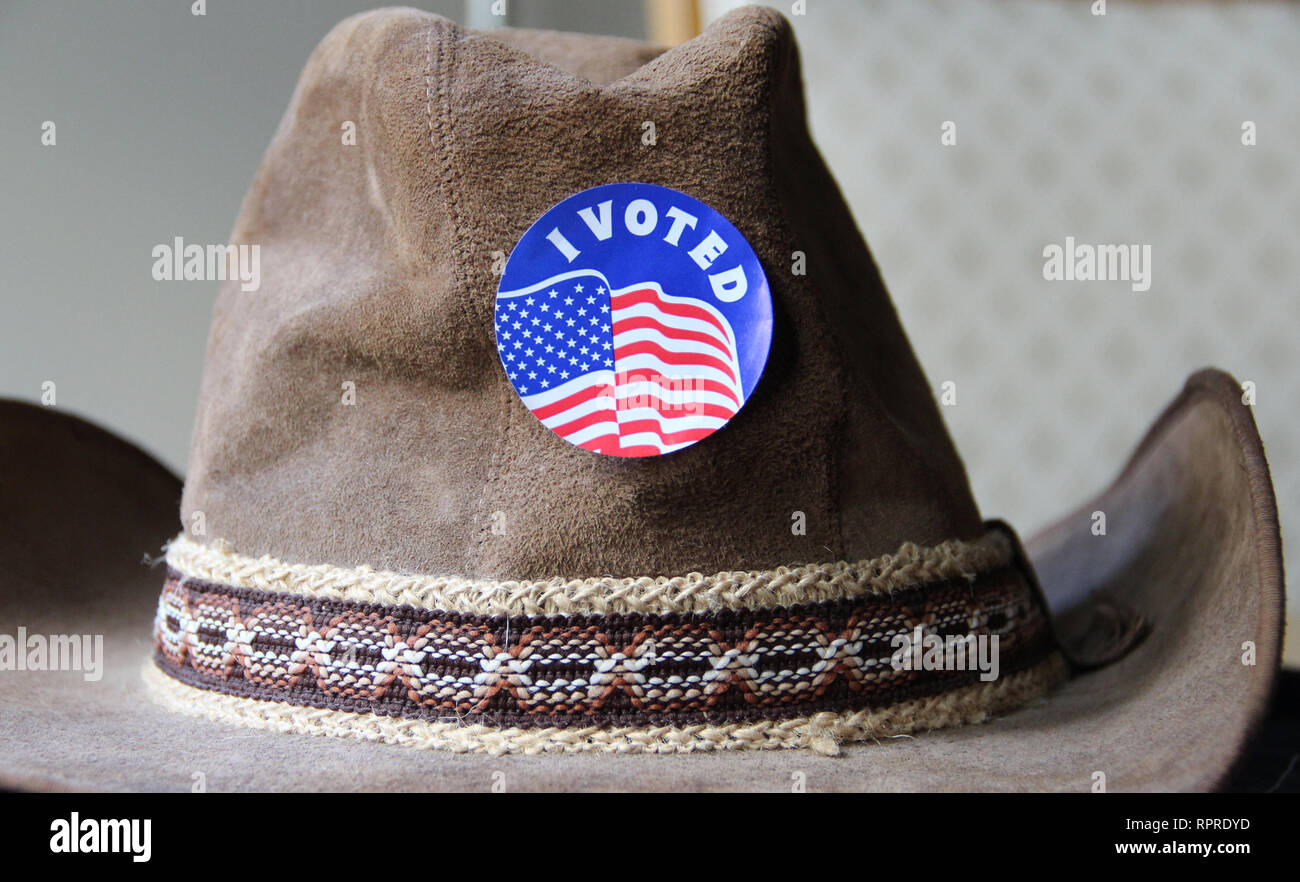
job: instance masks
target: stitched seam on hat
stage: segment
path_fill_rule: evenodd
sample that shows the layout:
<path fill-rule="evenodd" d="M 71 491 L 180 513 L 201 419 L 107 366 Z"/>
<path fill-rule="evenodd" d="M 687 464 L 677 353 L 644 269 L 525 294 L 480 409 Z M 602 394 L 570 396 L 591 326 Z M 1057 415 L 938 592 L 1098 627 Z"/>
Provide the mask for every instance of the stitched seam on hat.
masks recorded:
<path fill-rule="evenodd" d="M 440 43 L 436 65 L 432 49 L 432 29 L 426 35 L 427 47 L 428 82 L 436 67 L 439 73 L 438 95 L 440 104 L 439 115 L 444 152 L 440 164 L 443 169 L 443 192 L 452 226 L 451 232 L 456 282 L 466 291 L 470 290 L 471 284 L 467 268 L 472 255 L 462 236 L 463 225 L 453 195 L 454 179 L 451 99 L 445 84 L 453 79 L 456 56 L 454 51 L 443 52 L 444 46 Z M 497 371 L 497 430 L 494 434 L 494 443 L 489 455 L 488 473 L 479 492 L 478 515 L 487 515 L 478 528 L 474 540 L 477 564 L 481 564 L 484 546 L 491 536 L 492 519 L 489 513 L 491 489 L 497 481 L 512 417 L 512 398 L 504 382 L 504 374 Z M 436 146 L 433 142 L 434 125 L 431 100 L 429 104 L 431 142 L 431 152 Z"/>
<path fill-rule="evenodd" d="M 451 106 L 446 84 L 453 74 L 455 52 L 444 52 L 444 45 L 439 41 L 436 59 L 434 51 L 434 29 L 430 28 L 425 34 L 425 95 L 431 159 L 438 164 L 443 203 L 449 219 L 454 283 L 465 291 L 471 290 L 467 268 L 471 252 L 465 247 L 462 231 L 463 227 L 454 192 L 454 171 L 452 163 Z M 480 514 L 487 511 L 488 489 L 495 480 L 508 427 L 509 411 L 508 398 L 498 395 L 500 399 L 495 443 L 489 455 L 489 473 L 480 490 L 478 510 Z M 490 517 L 477 531 L 474 541 L 475 549 L 481 549 L 490 531 Z M 438 111 L 436 125 L 434 110 L 434 77 L 437 73 Z M 475 317 L 470 315 L 471 325 Z M 439 141 L 443 149 L 439 151 Z"/>
<path fill-rule="evenodd" d="M 417 608 L 501 615 L 715 611 L 726 608 L 756 609 L 892 592 L 907 587 L 954 578 L 974 579 L 976 575 L 1007 566 L 1012 562 L 1011 542 L 998 530 L 973 541 L 953 540 L 925 548 L 906 542 L 897 552 L 869 560 L 804 565 L 767 570 L 722 572 L 708 576 L 696 572 L 674 577 L 603 577 L 522 581 L 482 580 L 376 571 L 368 567 L 351 568 L 287 563 L 267 555 L 256 559 L 238 554 L 222 539 L 206 546 L 181 533 L 167 548 L 167 563 L 183 576 L 231 586 L 351 602 L 407 605 Z"/>
<path fill-rule="evenodd" d="M 785 84 L 780 78 L 789 76 L 793 60 L 792 35 L 787 35 L 783 57 L 772 59 L 774 71 L 764 79 L 766 94 L 761 103 L 767 114 L 764 122 L 766 170 L 761 178 L 764 182 L 769 204 L 774 207 L 773 220 L 783 233 L 779 238 L 787 242 L 787 248 L 795 244 L 794 231 L 786 220 L 787 215 L 780 188 L 774 185 L 777 162 L 774 152 L 776 115 L 775 110 Z M 822 501 L 822 513 L 838 540 L 840 554 L 847 549 L 842 511 L 836 503 L 842 492 L 840 487 L 841 447 L 835 441 L 843 436 L 843 430 L 847 423 L 849 410 L 847 384 L 844 380 L 845 368 L 842 355 L 832 339 L 831 351 L 834 364 L 835 387 L 839 394 L 839 406 L 834 429 L 825 444 L 823 485 L 826 491 Z M 818 296 L 811 296 L 806 299 L 812 303 L 825 331 L 830 334 L 830 322 Z M 805 274 L 799 284 L 807 290 L 812 283 Z M 793 274 L 786 276 L 789 286 L 796 284 Z M 803 74 L 799 68 L 800 88 L 803 89 Z"/>
<path fill-rule="evenodd" d="M 432 159 L 438 164 L 444 206 L 451 222 L 450 236 L 454 261 L 453 272 L 457 283 L 468 290 L 466 263 L 469 255 L 464 243 L 461 219 L 457 210 L 457 201 L 454 191 L 454 171 L 452 165 L 451 111 L 447 83 L 452 75 L 454 53 L 444 53 L 443 43 L 439 42 L 436 60 L 434 53 L 433 28 L 426 32 L 426 108 L 430 133 L 429 145 Z M 436 86 L 439 107 L 436 125 L 433 109 L 434 72 L 439 74 Z M 438 151 L 439 141 L 444 149 Z"/>
<path fill-rule="evenodd" d="M 320 735 L 390 743 L 416 748 L 496 755 L 511 753 L 679 753 L 742 749 L 808 748 L 823 754 L 837 754 L 841 743 L 878 739 L 979 722 L 1020 707 L 1043 696 L 1066 677 L 1066 665 L 1055 652 L 1040 665 L 990 683 L 978 683 L 943 694 L 874 709 L 819 713 L 794 719 L 680 726 L 601 727 L 595 726 L 525 729 L 386 717 L 373 714 L 296 706 L 278 702 L 233 696 L 192 687 L 167 676 L 149 660 L 140 673 L 151 698 L 169 710 L 201 718 L 283 733 Z"/>

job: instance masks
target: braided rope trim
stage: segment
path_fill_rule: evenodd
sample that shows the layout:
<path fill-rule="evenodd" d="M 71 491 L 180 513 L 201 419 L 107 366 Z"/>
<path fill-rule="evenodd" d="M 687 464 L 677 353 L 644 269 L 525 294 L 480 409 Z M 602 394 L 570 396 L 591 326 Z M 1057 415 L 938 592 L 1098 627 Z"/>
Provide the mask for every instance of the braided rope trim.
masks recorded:
<path fill-rule="evenodd" d="M 485 725 L 396 718 L 364 713 L 304 707 L 213 692 L 186 685 L 162 673 L 151 660 L 141 671 L 149 696 L 164 708 L 193 717 L 281 733 L 328 736 L 394 744 L 420 749 L 491 755 L 516 754 L 636 753 L 667 754 L 744 749 L 806 748 L 825 755 L 838 755 L 841 743 L 889 738 L 959 725 L 979 723 L 1039 699 L 1067 677 L 1067 666 L 1060 654 L 1053 652 L 1042 664 L 991 683 L 979 683 L 936 696 L 912 700 L 877 709 L 820 713 L 793 719 L 709 725 L 631 727 L 497 728 Z"/>
<path fill-rule="evenodd" d="M 276 592 L 312 598 L 489 615 L 558 615 L 633 613 L 682 613 L 728 609 L 761 609 L 887 593 L 906 587 L 960 577 L 973 580 L 976 575 L 1011 563 L 1011 541 L 1001 532 L 991 531 L 975 541 L 950 540 L 928 548 L 905 542 L 895 553 L 868 560 L 775 568 L 771 570 L 721 572 L 711 576 L 695 573 L 674 577 L 606 577 L 533 581 L 501 581 L 415 575 L 369 569 L 286 563 L 268 555 L 256 558 L 240 555 L 221 538 L 206 546 L 182 534 L 168 544 L 167 563 L 183 575 L 228 586 Z"/>

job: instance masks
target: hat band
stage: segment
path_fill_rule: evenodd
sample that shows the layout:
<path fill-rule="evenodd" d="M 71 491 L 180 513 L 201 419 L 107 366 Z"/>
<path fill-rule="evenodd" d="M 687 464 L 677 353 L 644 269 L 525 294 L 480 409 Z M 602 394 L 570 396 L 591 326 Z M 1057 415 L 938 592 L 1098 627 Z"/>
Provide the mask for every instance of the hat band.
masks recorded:
<path fill-rule="evenodd" d="M 1043 601 L 1015 558 L 1010 538 L 995 529 L 977 541 L 920 548 L 912 544 L 873 561 L 671 578 L 496 582 L 402 576 L 359 568 L 306 567 L 239 556 L 220 543 L 208 547 L 180 538 L 168 550 L 169 569 L 156 616 L 154 691 L 164 702 L 192 712 L 288 731 L 320 732 L 463 750 L 682 750 L 733 747 L 810 746 L 833 752 L 835 743 L 979 720 L 1041 695 L 1062 673 Z"/>

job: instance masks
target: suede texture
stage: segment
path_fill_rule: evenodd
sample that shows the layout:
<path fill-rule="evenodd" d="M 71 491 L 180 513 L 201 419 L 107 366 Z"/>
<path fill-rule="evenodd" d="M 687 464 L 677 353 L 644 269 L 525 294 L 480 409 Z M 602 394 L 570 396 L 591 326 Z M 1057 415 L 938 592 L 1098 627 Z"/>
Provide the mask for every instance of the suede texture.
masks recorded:
<path fill-rule="evenodd" d="M 314 54 L 242 209 L 234 241 L 263 246 L 263 290 L 246 294 L 229 284 L 217 302 L 182 514 L 205 513 L 207 537 L 228 539 L 238 551 L 298 561 L 499 578 L 712 571 L 881 554 L 903 543 L 974 537 L 981 529 L 962 469 L 871 260 L 805 130 L 797 57 L 787 23 L 771 10 L 744 9 L 723 18 L 698 39 L 666 52 L 628 41 L 528 32 L 477 34 L 409 9 L 371 13 L 343 22 Z M 170 714 L 150 701 L 140 680 L 161 574 L 140 564 L 172 533 L 180 482 L 152 458 L 80 420 L 27 405 L 0 401 L 0 620 L 40 633 L 105 635 L 105 677 L 89 683 L 78 672 L 10 671 L 0 678 L 0 786 L 46 789 L 188 789 L 199 771 L 213 790 L 486 790 L 499 780 L 517 790 L 787 790 L 800 781 L 810 790 L 1090 790 L 1101 771 L 1110 790 L 1210 789 L 1222 781 L 1262 717 L 1278 668 L 1285 601 L 1276 505 L 1262 445 L 1233 378 L 1209 370 L 1196 375 L 1149 433 L 1116 484 L 1026 545 L 1048 601 L 1096 663 L 1040 703 L 989 723 L 845 747 L 837 759 L 794 750 L 675 756 L 470 756 L 257 731 Z M 641 180 L 681 189 L 725 213 L 756 248 L 772 283 L 777 321 L 771 362 L 753 398 L 727 429 L 675 455 L 631 462 L 587 453 L 556 438 L 524 409 L 501 373 L 492 343 L 493 251 L 505 252 L 538 214 L 574 191 L 615 180 Z M 1109 535 L 1092 536 L 1090 512 L 1107 511 Z M 791 251 L 807 254 L 808 276 L 788 273 Z M 339 143 L 342 121 L 357 122 L 357 146 Z M 658 145 L 640 145 L 642 121 L 656 122 Z M 340 405 L 342 382 L 356 382 L 357 405 Z M 807 536 L 790 532 L 791 512 L 807 513 Z M 506 514 L 505 535 L 490 532 L 492 513 Z M 1242 664 L 1243 643 L 1257 645 L 1255 664 Z M 1142 622 L 1141 639 L 1114 623 Z"/>
<path fill-rule="evenodd" d="M 433 15 L 402 9 L 366 13 L 341 23 L 314 52 L 242 207 L 232 241 L 262 246 L 262 286 L 254 293 L 227 283 L 215 307 L 182 511 L 186 527 L 202 511 L 207 542 L 220 537 L 244 555 L 270 554 L 288 561 L 500 579 L 681 574 L 862 558 L 982 532 L 967 479 L 871 257 L 807 132 L 797 52 L 788 22 L 771 9 L 753 7 L 727 14 L 696 39 L 666 51 L 631 41 L 523 31 L 475 33 Z M 615 181 L 644 181 L 684 191 L 729 217 L 758 253 L 772 286 L 775 322 L 771 356 L 753 396 L 730 424 L 698 444 L 666 456 L 632 459 L 602 456 L 566 444 L 529 413 L 503 374 L 493 340 L 494 266 L 541 213 L 576 191 Z M 357 146 L 341 144 L 340 125 L 356 122 Z M 356 383 L 356 405 L 341 404 L 344 382 Z M 656 124 L 657 144 L 642 144 L 644 121 Z M 806 254 L 806 276 L 791 272 L 796 251 Z M 806 534 L 791 529 L 795 512 L 805 513 Z"/>
<path fill-rule="evenodd" d="M 195 772 L 204 772 L 209 790 L 489 790 L 503 773 L 506 790 L 787 791 L 801 778 L 809 791 L 1056 790 L 1088 792 L 1100 770 L 1110 791 L 1210 789 L 1220 784 L 1264 712 L 1277 670 L 1284 604 L 1276 506 L 1262 447 L 1237 385 L 1223 373 L 1199 373 L 1154 427 L 1116 484 L 1026 544 L 1054 611 L 1123 602 L 1151 625 L 1146 639 L 1116 663 L 1077 676 L 1044 701 L 983 725 L 959 727 L 873 744 L 846 744 L 839 758 L 792 750 L 673 756 L 469 756 L 342 740 L 265 732 L 173 714 L 152 703 L 140 679 L 160 576 L 139 562 L 164 539 L 174 514 L 178 482 L 157 463 L 80 421 L 32 407 L 0 404 L 0 483 L 4 496 L 0 553 L 6 565 L 29 556 L 39 562 L 0 583 L 0 621 L 23 624 L 33 633 L 104 634 L 107 665 L 103 681 L 87 682 L 76 672 L 10 671 L 0 677 L 0 786 L 42 789 L 189 790 Z M 1109 513 L 1109 536 L 1092 536 L 1090 513 L 1101 508 Z M 1242 642 L 1257 643 L 1256 664 L 1241 664 Z"/>

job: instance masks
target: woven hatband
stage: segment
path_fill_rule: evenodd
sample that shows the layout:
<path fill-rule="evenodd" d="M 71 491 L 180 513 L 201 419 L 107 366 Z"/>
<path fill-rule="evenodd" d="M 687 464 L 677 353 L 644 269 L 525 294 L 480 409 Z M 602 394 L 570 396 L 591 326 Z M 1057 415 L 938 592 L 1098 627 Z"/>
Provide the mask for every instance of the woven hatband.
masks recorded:
<path fill-rule="evenodd" d="M 496 582 L 301 565 L 239 555 L 221 541 L 206 546 L 181 536 L 167 550 L 168 571 L 155 622 L 155 659 L 145 676 L 155 698 L 180 711 L 280 731 L 337 735 L 470 752 L 650 752 L 803 746 L 834 753 L 838 742 L 876 738 L 983 720 L 1038 698 L 1065 675 L 1041 596 L 1017 559 L 1011 539 L 998 526 L 976 541 L 904 546 L 896 553 L 868 561 L 677 577 Z"/>

